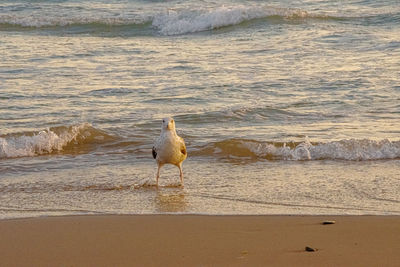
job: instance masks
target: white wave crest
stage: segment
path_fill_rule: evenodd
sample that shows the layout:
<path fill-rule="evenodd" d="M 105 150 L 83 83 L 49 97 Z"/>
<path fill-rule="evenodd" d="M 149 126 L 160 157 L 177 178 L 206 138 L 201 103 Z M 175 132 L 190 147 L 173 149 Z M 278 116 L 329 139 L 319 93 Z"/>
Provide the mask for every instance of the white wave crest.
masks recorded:
<path fill-rule="evenodd" d="M 159 30 L 162 35 L 175 35 L 205 31 L 227 26 L 236 25 L 249 20 L 264 18 L 271 16 L 280 16 L 286 18 L 294 17 L 301 18 L 307 17 L 309 15 L 306 11 L 290 9 L 265 7 L 261 6 L 248 6 L 238 5 L 240 6 L 226 7 L 224 6 L 210 9 L 188 10 L 168 10 L 167 12 L 156 15 L 153 19 L 152 25 Z"/>
<path fill-rule="evenodd" d="M 90 137 L 90 132 L 84 130 L 92 127 L 87 122 L 79 125 L 75 125 L 64 129 L 58 134 L 56 132 L 49 129 L 41 131 L 32 135 L 8 136 L 4 137 L 0 137 L 0 158 L 11 158 L 27 156 L 32 156 L 50 153 L 60 151 L 62 151 L 65 146 L 70 143 L 77 140 L 78 136 L 82 138 L 82 134 Z"/>
<path fill-rule="evenodd" d="M 381 141 L 377 141 L 366 139 L 360 140 L 352 139 L 313 144 L 308 139 L 304 142 L 299 144 L 293 148 L 285 145 L 281 147 L 275 146 L 274 144 L 266 143 L 245 142 L 243 145 L 258 157 L 267 158 L 277 158 L 289 160 L 321 160 L 325 159 L 336 160 L 348 160 L 357 161 L 370 160 L 393 159 L 400 158 L 400 141 L 392 142 L 386 139 Z"/>

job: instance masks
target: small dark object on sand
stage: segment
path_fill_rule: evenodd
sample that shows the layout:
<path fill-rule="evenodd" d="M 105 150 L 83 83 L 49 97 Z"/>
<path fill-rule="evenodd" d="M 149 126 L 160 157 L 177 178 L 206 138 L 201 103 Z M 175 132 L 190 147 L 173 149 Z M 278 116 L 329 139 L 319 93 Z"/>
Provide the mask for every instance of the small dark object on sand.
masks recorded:
<path fill-rule="evenodd" d="M 322 224 L 325 225 L 335 224 L 337 222 L 333 221 L 323 221 Z"/>
<path fill-rule="evenodd" d="M 310 252 L 314 252 L 318 249 L 316 249 L 306 246 L 305 249 L 305 251 Z"/>

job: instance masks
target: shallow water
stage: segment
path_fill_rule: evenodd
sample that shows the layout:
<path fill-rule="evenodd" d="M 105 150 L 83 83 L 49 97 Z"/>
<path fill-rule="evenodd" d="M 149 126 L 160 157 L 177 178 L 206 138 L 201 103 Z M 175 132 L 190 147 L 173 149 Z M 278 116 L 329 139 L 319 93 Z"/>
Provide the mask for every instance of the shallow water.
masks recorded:
<path fill-rule="evenodd" d="M 217 214 L 400 214 L 400 39 L 400 7 L 396 1 L 342 1 L 304 1 L 150 1 L 1 1 L 0 13 L 0 218 L 72 214 L 111 213 L 126 214 L 171 212 Z M 161 117 L 175 117 L 178 133 L 185 139 L 189 156 L 184 164 L 185 188 L 176 186 L 179 179 L 177 167 L 167 166 L 162 170 L 159 190 L 154 186 L 156 165 L 151 156 L 151 148 L 160 131 Z"/>

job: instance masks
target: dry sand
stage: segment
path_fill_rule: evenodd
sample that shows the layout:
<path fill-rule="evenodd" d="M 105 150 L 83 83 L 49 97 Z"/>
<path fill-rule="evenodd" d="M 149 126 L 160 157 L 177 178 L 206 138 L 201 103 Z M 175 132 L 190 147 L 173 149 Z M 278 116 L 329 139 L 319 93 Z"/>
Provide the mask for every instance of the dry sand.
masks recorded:
<path fill-rule="evenodd" d="M 84 216 L 35 218 L 0 221 L 0 266 L 400 266 L 400 216 L 207 216 L 185 215 L 136 215 L 134 216 Z M 336 220 L 334 225 L 321 225 L 323 220 Z M 316 252 L 305 252 L 305 246 L 316 248 Z"/>

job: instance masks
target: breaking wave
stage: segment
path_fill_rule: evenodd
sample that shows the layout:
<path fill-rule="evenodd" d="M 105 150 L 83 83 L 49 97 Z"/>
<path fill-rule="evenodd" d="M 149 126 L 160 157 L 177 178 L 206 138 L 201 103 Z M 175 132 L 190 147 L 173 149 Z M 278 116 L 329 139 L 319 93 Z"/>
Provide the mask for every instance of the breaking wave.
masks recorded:
<path fill-rule="evenodd" d="M 96 129 L 87 123 L 70 126 L 63 126 L 50 128 L 37 132 L 19 133 L 0 136 L 0 158 L 11 158 L 29 156 L 33 156 L 45 154 L 56 153 L 63 151 L 72 151 L 75 149 L 81 150 L 88 146 L 106 142 L 115 139 L 115 137 L 111 136 L 100 130 Z"/>
<path fill-rule="evenodd" d="M 191 141 L 187 140 L 189 157 L 214 157 L 219 159 L 231 161 L 285 160 L 337 160 L 360 161 L 373 160 L 400 159 L 400 141 L 360 139 L 349 139 L 325 142 L 312 142 L 307 138 L 302 142 L 266 142 L 254 140 L 233 138 L 201 145 L 189 145 Z M 95 128 L 89 123 L 75 125 L 55 127 L 36 132 L 17 133 L 0 136 L 0 159 L 42 155 L 58 153 L 88 153 L 93 150 L 106 149 L 106 153 L 125 152 L 137 154 L 141 157 L 147 157 L 152 160 L 151 151 L 152 140 L 143 139 L 139 141 L 131 141 L 132 137 L 126 139 L 108 134 L 101 130 Z M 135 136 L 135 140 L 140 137 Z"/>
<path fill-rule="evenodd" d="M 153 19 L 152 24 L 155 27 L 159 30 L 161 34 L 168 35 L 176 35 L 211 30 L 223 27 L 237 25 L 247 21 L 271 17 L 275 17 L 285 19 L 291 19 L 312 17 L 314 16 L 305 11 L 301 10 L 279 8 L 262 8 L 255 6 L 235 6 L 233 7 L 220 7 L 211 9 L 195 10 L 178 10 L 180 11 L 170 10 L 164 14 L 160 14 Z"/>
<path fill-rule="evenodd" d="M 191 155 L 204 156 L 215 156 L 220 158 L 235 159 L 251 159 L 255 160 L 259 159 L 276 160 L 341 160 L 358 161 L 371 160 L 400 159 L 400 141 L 393 142 L 386 139 L 385 140 L 377 141 L 366 139 L 359 140 L 353 139 L 327 142 L 311 143 L 308 139 L 303 142 L 262 142 L 253 140 L 239 139 L 230 139 L 213 143 L 192 152 Z"/>
<path fill-rule="evenodd" d="M 111 27 L 117 28 L 122 26 L 124 30 L 130 30 L 136 28 L 140 29 L 147 28 L 148 30 L 155 29 L 160 35 L 178 35 L 205 31 L 217 29 L 223 27 L 232 26 L 257 19 L 294 20 L 305 19 L 309 18 L 326 20 L 327 19 L 344 19 L 340 17 L 327 16 L 322 14 L 312 14 L 304 10 L 287 8 L 276 8 L 263 5 L 251 5 L 249 6 L 239 5 L 233 6 L 224 6 L 208 8 L 197 8 L 193 9 L 187 8 L 173 9 L 169 9 L 165 11 L 157 11 L 153 14 L 118 15 L 100 14 L 96 16 L 89 16 L 77 13 L 77 14 L 57 16 L 57 14 L 47 15 L 36 13 L 28 15 L 11 14 L 0 15 L 0 28 L 10 28 L 15 29 L 15 27 L 41 29 L 39 28 L 58 27 L 62 28 L 72 26 L 76 27 L 97 28 L 95 29 L 104 28 L 104 31 L 109 31 Z"/>

